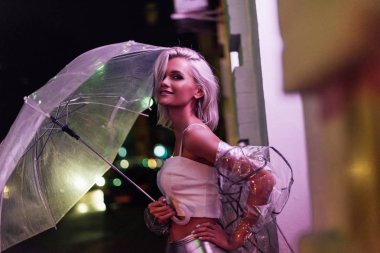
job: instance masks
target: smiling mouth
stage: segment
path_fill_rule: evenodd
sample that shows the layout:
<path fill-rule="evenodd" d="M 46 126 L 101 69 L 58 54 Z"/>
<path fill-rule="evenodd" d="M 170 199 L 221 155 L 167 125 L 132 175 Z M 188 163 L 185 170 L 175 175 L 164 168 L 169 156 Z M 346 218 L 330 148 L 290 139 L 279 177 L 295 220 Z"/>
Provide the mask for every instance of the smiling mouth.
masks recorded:
<path fill-rule="evenodd" d="M 160 95 L 169 95 L 173 94 L 173 92 L 167 91 L 160 91 Z"/>

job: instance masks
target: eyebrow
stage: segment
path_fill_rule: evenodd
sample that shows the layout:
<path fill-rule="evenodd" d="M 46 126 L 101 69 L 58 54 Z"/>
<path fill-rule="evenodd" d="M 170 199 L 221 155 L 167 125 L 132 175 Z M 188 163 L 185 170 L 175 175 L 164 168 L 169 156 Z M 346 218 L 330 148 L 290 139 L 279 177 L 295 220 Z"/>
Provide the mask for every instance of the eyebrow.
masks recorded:
<path fill-rule="evenodd" d="M 184 75 L 185 73 L 181 71 L 177 70 L 172 70 L 168 73 L 171 74 L 179 74 Z"/>

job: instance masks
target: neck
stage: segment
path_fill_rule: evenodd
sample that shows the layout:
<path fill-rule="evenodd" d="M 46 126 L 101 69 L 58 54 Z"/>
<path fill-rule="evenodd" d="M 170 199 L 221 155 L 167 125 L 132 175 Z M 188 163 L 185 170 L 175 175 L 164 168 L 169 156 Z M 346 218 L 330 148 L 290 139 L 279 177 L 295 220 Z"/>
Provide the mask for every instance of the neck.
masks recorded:
<path fill-rule="evenodd" d="M 169 108 L 169 115 L 172 122 L 172 127 L 174 132 L 177 133 L 182 133 L 185 128 L 189 125 L 193 123 L 201 123 L 201 119 L 197 118 L 193 110 L 192 111 L 192 107 L 189 106 L 184 108 L 177 107 L 173 107 Z"/>

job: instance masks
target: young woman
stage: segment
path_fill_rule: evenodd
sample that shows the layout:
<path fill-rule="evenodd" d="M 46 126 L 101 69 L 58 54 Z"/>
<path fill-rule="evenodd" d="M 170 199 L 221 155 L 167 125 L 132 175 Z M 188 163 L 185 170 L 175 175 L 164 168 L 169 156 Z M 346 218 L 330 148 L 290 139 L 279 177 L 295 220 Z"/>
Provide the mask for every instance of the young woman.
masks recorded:
<path fill-rule="evenodd" d="M 266 204 L 274 184 L 274 179 L 267 170 L 261 170 L 252 177 L 250 183 L 254 190 L 250 192 L 247 202 L 256 211 L 247 213 L 233 233 L 229 236 L 217 222 L 222 213 L 218 184 L 218 173 L 214 166 L 222 151 L 226 149 L 227 144 L 222 142 L 213 132 L 217 125 L 219 117 L 217 101 L 219 89 L 216 79 L 204 58 L 196 52 L 187 48 L 174 47 L 163 52 L 158 58 L 154 69 L 155 95 L 158 105 L 159 120 L 158 124 L 171 129 L 175 135 L 174 155 L 166 161 L 157 178 L 158 185 L 163 195 L 160 199 L 148 205 L 149 213 L 162 225 L 168 227 L 169 233 L 167 252 L 172 253 L 201 252 L 223 252 L 232 251 L 240 247 L 250 232 L 250 226 L 254 225 L 260 216 L 260 210 L 258 206 Z M 231 169 L 240 175 L 253 166 L 243 163 L 237 167 L 231 165 Z M 224 158 L 226 164 L 234 162 L 234 157 Z"/>

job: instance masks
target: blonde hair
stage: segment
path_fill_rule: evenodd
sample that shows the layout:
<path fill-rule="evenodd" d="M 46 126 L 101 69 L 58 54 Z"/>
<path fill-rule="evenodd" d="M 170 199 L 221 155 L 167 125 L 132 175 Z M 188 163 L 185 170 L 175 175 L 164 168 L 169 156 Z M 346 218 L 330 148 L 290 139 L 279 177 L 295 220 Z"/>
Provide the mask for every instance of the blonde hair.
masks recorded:
<path fill-rule="evenodd" d="M 157 59 L 154 66 L 154 70 L 153 74 L 154 78 L 154 96 L 157 96 L 160 85 L 160 83 L 164 78 L 168 62 L 172 58 L 180 57 L 185 59 L 190 63 L 191 69 L 191 74 L 195 81 L 201 88 L 204 94 L 202 98 L 197 99 L 195 108 L 197 117 L 212 130 L 213 130 L 217 127 L 219 119 L 218 103 L 219 91 L 219 86 L 217 80 L 210 67 L 202 55 L 191 49 L 179 47 L 174 47 L 162 52 Z M 158 124 L 168 128 L 171 128 L 172 123 L 169 117 L 167 108 L 165 106 L 158 104 Z"/>

